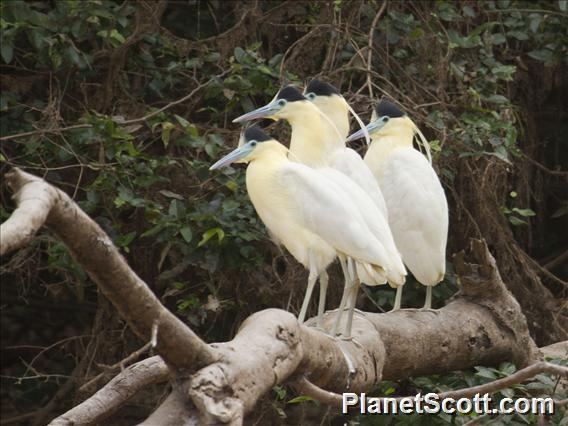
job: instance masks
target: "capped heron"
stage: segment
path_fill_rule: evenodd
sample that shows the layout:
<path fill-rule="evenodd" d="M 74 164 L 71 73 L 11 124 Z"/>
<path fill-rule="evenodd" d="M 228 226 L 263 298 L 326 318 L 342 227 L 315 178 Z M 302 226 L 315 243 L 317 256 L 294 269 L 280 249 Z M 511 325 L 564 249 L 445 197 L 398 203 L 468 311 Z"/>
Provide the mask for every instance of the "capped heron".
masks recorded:
<path fill-rule="evenodd" d="M 368 285 L 376 285 L 383 284 L 388 280 L 391 285 L 398 286 L 404 284 L 406 272 L 396 247 L 384 213 L 386 209 L 380 190 L 371 172 L 365 181 L 365 190 L 348 176 L 331 167 L 330 163 L 336 155 L 347 152 L 344 142 L 336 135 L 330 136 L 329 126 L 334 127 L 321 112 L 292 86 L 284 86 L 269 104 L 235 119 L 234 122 L 242 122 L 258 118 L 285 119 L 292 125 L 292 133 L 290 147 L 290 158 L 315 169 L 327 179 L 342 187 L 346 192 L 350 201 L 361 213 L 368 227 L 384 248 L 386 254 L 381 265 L 383 272 L 358 262 L 355 269 L 359 278 Z M 345 277 L 345 289 L 337 319 L 332 329 L 333 334 L 336 330 L 345 304 L 349 304 L 349 312 L 345 334 L 349 338 L 359 282 L 354 275 L 349 273 L 347 266 L 348 262 L 341 255 L 339 257 Z M 351 150 L 359 160 L 363 168 L 368 169 L 357 153 Z M 370 192 L 374 190 L 375 198 L 368 197 Z"/>
<path fill-rule="evenodd" d="M 326 267 L 339 255 L 352 258 L 357 269 L 372 273 L 374 269 L 381 271 L 388 258 L 382 245 L 368 227 L 359 209 L 350 202 L 348 193 L 340 186 L 312 168 L 288 160 L 288 149 L 255 126 L 251 126 L 242 132 L 239 147 L 215 163 L 210 169 L 214 170 L 236 162 L 248 163 L 246 174 L 246 187 L 253 206 L 268 229 L 309 272 L 308 284 L 306 293 L 298 319 L 303 322 L 316 281 L 320 277 L 320 294 L 324 294 L 327 287 Z M 318 323 L 321 327 L 323 306 L 321 297 L 318 312 Z"/>
<path fill-rule="evenodd" d="M 405 264 L 420 283 L 427 287 L 424 309 L 431 309 L 432 287 L 444 279 L 445 271 L 445 257 L 448 228 L 448 206 L 444 191 L 437 175 L 431 164 L 428 144 L 417 127 L 410 118 L 391 102 L 384 100 L 376 105 L 370 122 L 367 127 L 372 142 L 364 159 L 375 176 L 382 190 L 389 213 L 389 223 L 397 246 Z M 429 159 L 412 146 L 415 134 L 420 135 Z M 363 132 L 357 131 L 346 140 L 350 141 L 363 137 Z M 397 294 L 398 305 L 395 309 L 400 307 L 401 294 Z M 403 290 L 399 286 L 397 293 Z"/>
<path fill-rule="evenodd" d="M 323 136 L 326 140 L 334 142 L 326 152 L 322 151 L 326 164 L 348 176 L 366 191 L 380 209 L 384 216 L 388 218 L 388 211 L 380 188 L 373 177 L 372 173 L 359 154 L 354 150 L 346 146 L 345 141 L 349 133 L 349 112 L 351 112 L 363 128 L 364 125 L 349 105 L 345 99 L 333 85 L 313 78 L 304 89 L 304 97 L 318 108 L 322 127 L 327 133 Z"/>

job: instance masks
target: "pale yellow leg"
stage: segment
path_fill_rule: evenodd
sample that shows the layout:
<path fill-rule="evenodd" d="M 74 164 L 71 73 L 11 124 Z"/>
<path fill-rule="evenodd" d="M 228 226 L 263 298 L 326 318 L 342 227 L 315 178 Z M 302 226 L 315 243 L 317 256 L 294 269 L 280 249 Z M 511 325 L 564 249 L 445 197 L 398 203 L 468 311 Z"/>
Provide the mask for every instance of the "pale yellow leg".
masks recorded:
<path fill-rule="evenodd" d="M 396 293 L 394 305 L 392 311 L 398 310 L 401 308 L 401 304 L 402 292 L 403 286 L 398 286 L 396 290 Z"/>
<path fill-rule="evenodd" d="M 432 295 L 432 286 L 428 285 L 430 286 L 426 286 L 426 298 L 425 303 L 423 309 L 431 309 Z"/>
<path fill-rule="evenodd" d="M 344 338 L 351 338 L 352 322 L 355 308 L 357 299 L 358 292 L 360 284 L 359 280 L 356 279 L 350 289 L 349 305 L 349 309 L 347 321 L 345 331 L 343 335 Z"/>
<path fill-rule="evenodd" d="M 348 298 L 349 288 L 351 284 L 351 278 L 347 267 L 346 260 L 343 256 L 338 256 L 342 271 L 344 275 L 344 288 L 338 311 L 337 313 L 332 327 L 330 333 L 333 337 L 336 335 L 345 307 Z"/>
<path fill-rule="evenodd" d="M 323 315 L 325 311 L 325 306 L 326 296 L 328 285 L 328 281 L 329 281 L 327 272 L 323 271 L 319 276 L 320 288 L 320 294 L 318 308 L 317 326 L 322 329 L 323 323 Z"/>
<path fill-rule="evenodd" d="M 300 323 L 304 322 L 308 307 L 318 276 L 315 266 L 315 262 L 311 261 L 311 254 L 310 256 L 310 260 L 309 264 L 310 270 L 308 279 L 308 283 L 306 292 L 298 319 Z"/>

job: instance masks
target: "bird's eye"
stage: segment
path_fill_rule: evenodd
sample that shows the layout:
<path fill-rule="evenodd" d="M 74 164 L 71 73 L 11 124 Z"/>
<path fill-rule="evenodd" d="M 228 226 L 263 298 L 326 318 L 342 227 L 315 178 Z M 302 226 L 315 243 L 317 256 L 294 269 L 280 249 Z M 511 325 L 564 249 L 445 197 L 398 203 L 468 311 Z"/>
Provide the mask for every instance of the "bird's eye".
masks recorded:
<path fill-rule="evenodd" d="M 281 107 L 284 107 L 286 105 L 287 101 L 285 99 L 281 99 L 278 101 L 278 105 Z"/>
<path fill-rule="evenodd" d="M 250 145 L 253 147 L 255 147 L 257 145 L 257 141 L 253 141 L 255 140 L 251 141 Z"/>
<path fill-rule="evenodd" d="M 389 121 L 390 117 L 386 116 L 384 116 L 382 121 L 385 123 Z"/>
<path fill-rule="evenodd" d="M 312 92 L 311 92 L 306 95 L 306 96 L 309 100 L 313 101 L 316 97 L 316 95 Z"/>

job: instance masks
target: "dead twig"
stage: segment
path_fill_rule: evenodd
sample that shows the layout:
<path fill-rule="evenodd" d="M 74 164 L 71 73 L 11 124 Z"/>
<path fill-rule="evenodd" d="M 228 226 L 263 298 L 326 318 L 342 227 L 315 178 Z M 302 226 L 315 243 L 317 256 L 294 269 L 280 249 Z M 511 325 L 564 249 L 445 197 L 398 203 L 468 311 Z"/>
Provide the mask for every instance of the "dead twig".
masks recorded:
<path fill-rule="evenodd" d="M 373 45 L 373 36 L 378 22 L 381 17 L 384 13 L 386 9 L 387 5 L 387 0 L 385 0 L 379 10 L 376 14 L 371 24 L 370 29 L 368 35 L 368 46 L 366 66 L 367 68 L 367 85 L 370 97 L 373 98 L 373 94 L 371 78 L 372 59 Z"/>
<path fill-rule="evenodd" d="M 189 100 L 201 90 L 210 84 L 216 79 L 221 78 L 231 70 L 225 70 L 225 71 L 213 77 L 206 82 L 197 86 L 197 87 L 188 94 L 181 98 L 169 103 L 163 107 L 152 112 L 142 117 L 137 118 L 120 122 L 117 124 L 124 125 L 129 125 L 145 121 L 169 109 L 174 106 Z M 87 128 L 91 128 L 94 126 L 90 124 L 79 124 L 66 127 L 46 129 L 38 129 L 34 131 L 25 132 L 6 136 L 0 137 L 0 142 L 12 140 L 24 137 L 38 135 L 54 133 L 55 134 L 72 130 Z"/>
<path fill-rule="evenodd" d="M 123 372 L 126 366 L 138 358 L 145 352 L 150 349 L 156 347 L 158 336 L 158 326 L 155 322 L 152 328 L 152 336 L 149 342 L 144 345 L 140 349 L 136 350 L 126 357 L 115 364 L 114 365 L 106 366 L 104 371 L 93 378 L 79 388 L 79 392 L 85 392 L 92 386 L 96 384 L 104 377 L 108 374 L 119 370 Z"/>

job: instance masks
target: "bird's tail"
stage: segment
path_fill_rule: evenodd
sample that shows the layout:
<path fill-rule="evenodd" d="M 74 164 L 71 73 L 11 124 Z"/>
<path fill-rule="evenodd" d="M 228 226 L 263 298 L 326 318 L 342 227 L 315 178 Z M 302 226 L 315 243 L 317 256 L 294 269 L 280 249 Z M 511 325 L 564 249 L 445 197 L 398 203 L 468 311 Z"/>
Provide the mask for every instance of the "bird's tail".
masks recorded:
<path fill-rule="evenodd" d="M 363 262 L 357 262 L 356 265 L 357 274 L 361 282 L 367 285 L 372 286 L 381 285 L 387 283 L 387 275 L 385 269 L 379 266 Z"/>
<path fill-rule="evenodd" d="M 392 263 L 391 267 L 388 271 L 387 278 L 389 285 L 394 288 L 401 286 L 405 284 L 407 272 L 405 267 L 399 254 L 397 257 L 392 259 Z"/>

